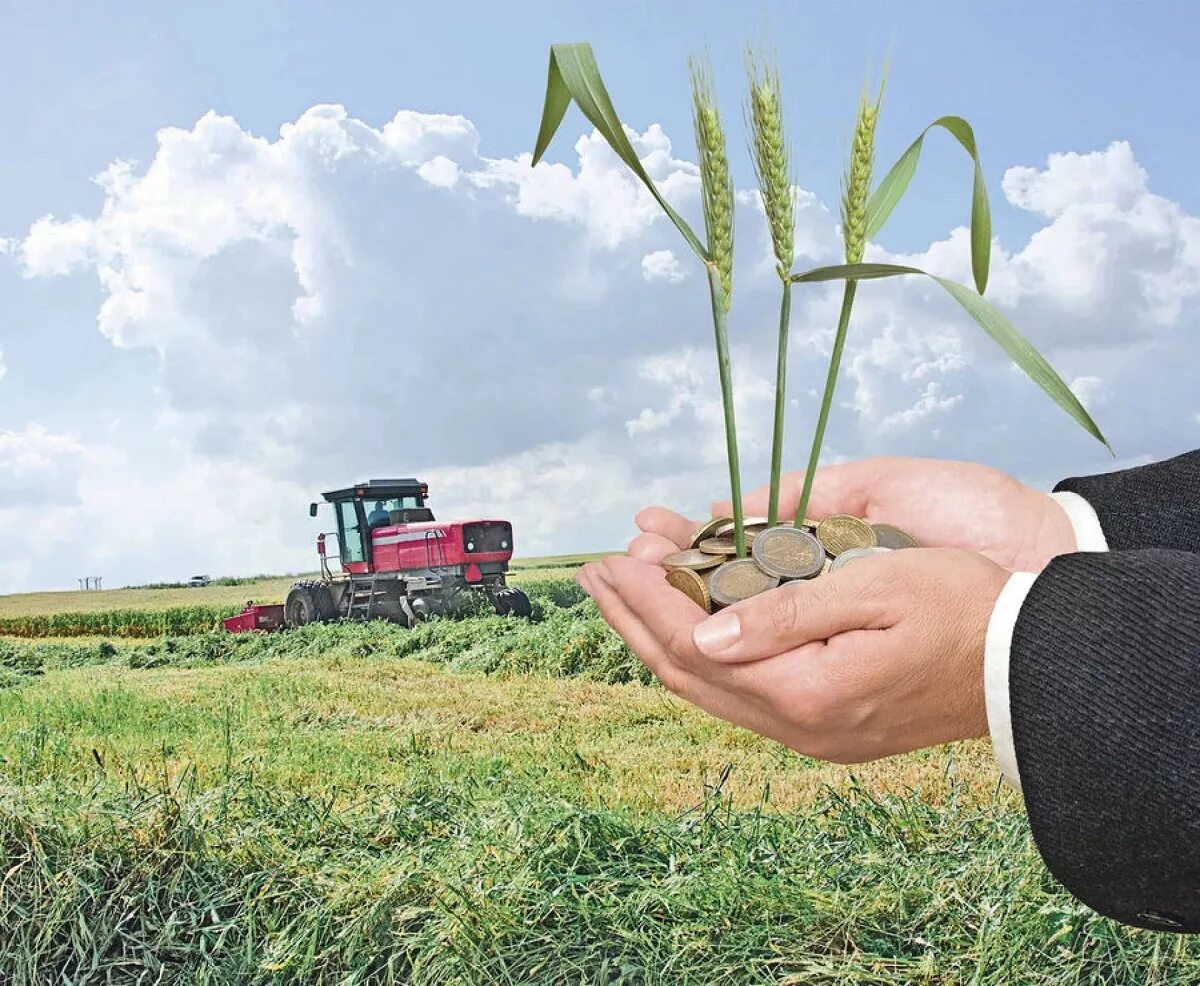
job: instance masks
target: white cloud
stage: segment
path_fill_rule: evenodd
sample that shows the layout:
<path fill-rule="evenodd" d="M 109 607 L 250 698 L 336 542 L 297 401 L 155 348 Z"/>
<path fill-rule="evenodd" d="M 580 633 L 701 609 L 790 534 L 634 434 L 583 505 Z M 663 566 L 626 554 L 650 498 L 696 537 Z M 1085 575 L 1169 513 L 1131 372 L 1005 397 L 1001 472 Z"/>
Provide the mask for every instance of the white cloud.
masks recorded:
<path fill-rule="evenodd" d="M 661 281 L 669 283 L 678 283 L 686 279 L 688 273 L 682 266 L 672 250 L 664 249 L 654 251 L 643 256 L 641 263 L 641 270 L 643 279 L 651 283 Z"/>
<path fill-rule="evenodd" d="M 121 405 L 80 413 L 78 435 L 27 426 L 0 441 L 0 528 L 15 545 L 32 545 L 18 503 L 51 485 L 75 500 L 63 529 L 85 547 L 78 561 L 145 580 L 196 567 L 214 572 L 296 567 L 311 555 L 306 503 L 320 490 L 371 474 L 418 473 L 434 484 L 439 514 L 508 514 L 524 550 L 568 550 L 620 543 L 634 508 L 655 498 L 698 510 L 725 491 L 725 446 L 706 295 L 700 284 L 664 291 L 690 274 L 676 232 L 595 132 L 580 136 L 568 161 L 529 167 L 529 155 L 489 159 L 473 122 L 462 116 L 404 111 L 375 128 L 336 106 L 315 106 L 268 140 L 210 112 L 190 128 L 165 128 L 147 165 L 116 161 L 97 179 L 105 201 L 92 217 L 41 218 L 11 252 L 30 279 L 91 271 L 103 290 L 96 326 L 115 347 L 151 349 L 159 360 L 144 389 L 157 412 L 141 416 Z M 1092 153 L 1052 155 L 1043 168 L 1010 168 L 1003 186 L 1011 204 L 1041 217 L 1027 243 L 995 244 L 991 296 L 1053 361 L 1083 400 L 1103 406 L 1103 425 L 1126 457 L 1176 450 L 1195 426 L 1174 407 L 1200 354 L 1191 324 L 1200 292 L 1200 224 L 1179 205 L 1156 195 L 1126 143 Z M 1045 476 L 1107 467 L 1086 439 L 932 283 L 913 279 L 863 283 L 848 340 L 825 461 L 882 451 L 981 458 L 1023 474 Z M 757 195 L 741 192 L 731 336 L 745 485 L 765 478 L 770 439 L 778 286 Z M 787 456 L 796 466 L 807 446 L 836 321 L 840 287 L 797 287 L 793 311 Z M 629 134 L 647 169 L 685 215 L 698 220 L 698 173 L 654 124 Z M 797 262 L 828 263 L 840 254 L 836 217 L 813 193 L 798 189 Z M 970 281 L 968 235 L 961 229 L 909 256 L 870 246 L 869 258 L 905 261 Z M 237 489 L 245 510 L 206 502 L 186 527 L 172 508 L 191 489 Z M 6 585 L 70 575 L 52 555 L 29 548 L 27 564 Z"/>
<path fill-rule="evenodd" d="M 1103 380 L 1097 376 L 1078 376 L 1070 381 L 1069 386 L 1081 403 L 1088 407 L 1103 400 L 1105 396 Z"/>

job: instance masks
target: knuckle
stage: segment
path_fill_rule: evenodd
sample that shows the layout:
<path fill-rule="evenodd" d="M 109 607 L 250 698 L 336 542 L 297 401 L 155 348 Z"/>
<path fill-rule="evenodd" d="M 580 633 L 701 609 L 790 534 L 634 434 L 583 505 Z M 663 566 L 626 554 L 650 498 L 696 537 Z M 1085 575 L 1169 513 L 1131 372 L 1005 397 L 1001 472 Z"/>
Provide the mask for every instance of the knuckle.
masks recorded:
<path fill-rule="evenodd" d="M 768 628 L 777 638 L 790 635 L 800 621 L 803 609 L 795 589 L 785 587 L 780 591 L 773 592 L 765 613 Z"/>
<path fill-rule="evenodd" d="M 692 635 L 692 628 L 688 626 L 672 630 L 666 642 L 666 647 L 670 658 L 687 662 L 695 654 L 695 647 Z"/>

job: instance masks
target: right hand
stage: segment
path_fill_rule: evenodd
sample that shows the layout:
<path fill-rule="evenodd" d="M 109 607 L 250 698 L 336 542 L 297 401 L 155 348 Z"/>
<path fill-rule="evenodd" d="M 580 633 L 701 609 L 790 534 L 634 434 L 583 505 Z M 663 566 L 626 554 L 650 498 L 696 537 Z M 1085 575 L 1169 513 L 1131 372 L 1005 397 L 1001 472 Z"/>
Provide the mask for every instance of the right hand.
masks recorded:
<path fill-rule="evenodd" d="M 1010 571 L 1040 572 L 1054 556 L 1077 550 L 1076 536 L 1064 509 L 1052 499 L 997 470 L 980 464 L 930 459 L 882 457 L 818 469 L 807 509 L 808 516 L 819 520 L 832 513 L 848 513 L 873 523 L 890 523 L 911 533 L 923 547 L 962 548 L 977 552 Z M 630 544 L 630 555 L 655 563 L 667 554 L 688 545 L 700 524 L 664 507 L 648 507 L 637 515 L 636 522 L 643 533 Z M 804 479 L 803 472 L 792 472 L 781 477 L 779 522 L 790 523 L 798 504 Z M 743 497 L 746 516 L 767 514 L 769 489 L 763 487 Z M 731 503 L 724 501 L 712 504 L 713 517 L 731 514 Z"/>

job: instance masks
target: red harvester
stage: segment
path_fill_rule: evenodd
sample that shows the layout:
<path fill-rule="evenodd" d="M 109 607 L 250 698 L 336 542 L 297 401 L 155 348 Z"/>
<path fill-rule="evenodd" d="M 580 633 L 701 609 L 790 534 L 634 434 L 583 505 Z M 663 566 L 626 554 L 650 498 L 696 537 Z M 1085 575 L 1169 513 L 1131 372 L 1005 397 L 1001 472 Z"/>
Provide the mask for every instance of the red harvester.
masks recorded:
<path fill-rule="evenodd" d="M 317 546 L 322 578 L 294 583 L 283 606 L 283 618 L 288 628 L 338 619 L 386 619 L 409 626 L 432 615 L 450 615 L 469 608 L 481 594 L 497 613 L 530 618 L 532 605 L 523 591 L 506 585 L 506 575 L 513 552 L 512 526 L 508 521 L 487 519 L 438 523 L 427 505 L 428 486 L 414 479 L 378 479 L 323 494 L 334 507 L 341 569 L 336 574 L 330 570 L 325 533 L 318 536 Z M 311 504 L 310 515 L 317 516 L 318 503 Z"/>

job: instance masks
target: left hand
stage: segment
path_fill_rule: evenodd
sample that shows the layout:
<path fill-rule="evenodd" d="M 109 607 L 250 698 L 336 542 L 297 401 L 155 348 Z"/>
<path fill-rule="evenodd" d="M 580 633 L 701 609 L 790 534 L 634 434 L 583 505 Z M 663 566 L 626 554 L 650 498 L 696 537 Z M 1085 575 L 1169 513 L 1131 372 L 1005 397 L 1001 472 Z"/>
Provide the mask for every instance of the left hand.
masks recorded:
<path fill-rule="evenodd" d="M 666 583 L 664 570 L 653 562 L 620 555 L 583 567 L 578 581 L 597 603 L 604 617 L 668 689 L 713 714 L 777 740 L 806 755 L 842 763 L 861 762 L 947 742 L 985 735 L 988 731 L 983 683 L 984 642 L 991 612 L 1009 573 L 978 554 L 956 549 L 907 549 L 860 560 L 812 581 L 793 582 L 708 616 L 693 602 Z"/>

